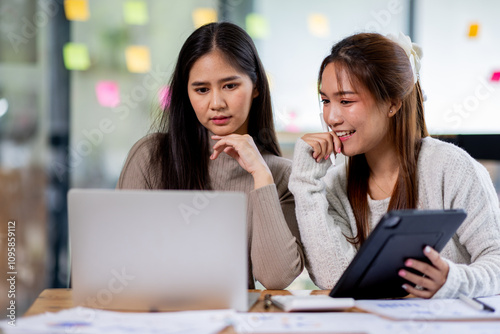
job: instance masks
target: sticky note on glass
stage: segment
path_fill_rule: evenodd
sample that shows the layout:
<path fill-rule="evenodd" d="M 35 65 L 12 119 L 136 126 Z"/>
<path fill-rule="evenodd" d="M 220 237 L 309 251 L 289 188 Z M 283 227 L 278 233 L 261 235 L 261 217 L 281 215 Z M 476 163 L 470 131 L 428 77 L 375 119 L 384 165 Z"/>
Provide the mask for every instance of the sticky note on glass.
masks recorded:
<path fill-rule="evenodd" d="M 98 101 L 101 106 L 108 107 L 115 107 L 120 104 L 120 100 L 119 89 L 118 84 L 114 81 L 101 81 L 96 84 L 96 93 Z"/>
<path fill-rule="evenodd" d="M 478 35 L 479 28 L 479 24 L 475 23 L 470 25 L 469 30 L 468 37 L 471 38 L 476 38 Z"/>
<path fill-rule="evenodd" d="M 318 37 L 324 38 L 329 36 L 330 34 L 329 23 L 328 19 L 325 15 L 321 14 L 310 14 L 308 17 L 308 28 L 311 35 Z"/>
<path fill-rule="evenodd" d="M 72 43 L 66 43 L 63 48 L 63 58 L 65 66 L 68 70 L 87 70 L 90 66 L 90 60 L 88 50 L 86 44 Z"/>
<path fill-rule="evenodd" d="M 148 47 L 142 46 L 130 46 L 126 48 L 126 60 L 127 68 L 130 72 L 135 73 L 145 73 L 149 72 L 151 68 L 150 51 Z"/>
<path fill-rule="evenodd" d="M 492 74 L 491 81 L 499 82 L 500 80 L 500 71 L 496 71 L 498 72 L 495 72 Z"/>
<path fill-rule="evenodd" d="M 80 21 L 87 21 L 90 16 L 88 5 L 88 0 L 64 0 L 64 9 L 67 20 Z"/>
<path fill-rule="evenodd" d="M 195 28 L 198 28 L 206 24 L 214 22 L 217 22 L 218 18 L 217 17 L 217 12 L 215 9 L 207 8 L 198 8 L 194 10 L 193 9 L 192 15 L 193 23 Z"/>
<path fill-rule="evenodd" d="M 144 25 L 148 23 L 149 19 L 148 11 L 147 7 L 147 3 L 143 1 L 128 1 L 124 3 L 124 20 L 127 24 L 138 25 Z"/>
<path fill-rule="evenodd" d="M 255 13 L 247 14 L 246 21 L 246 30 L 249 35 L 253 38 L 260 39 L 264 39 L 268 37 L 270 33 L 269 23 L 264 16 Z"/>

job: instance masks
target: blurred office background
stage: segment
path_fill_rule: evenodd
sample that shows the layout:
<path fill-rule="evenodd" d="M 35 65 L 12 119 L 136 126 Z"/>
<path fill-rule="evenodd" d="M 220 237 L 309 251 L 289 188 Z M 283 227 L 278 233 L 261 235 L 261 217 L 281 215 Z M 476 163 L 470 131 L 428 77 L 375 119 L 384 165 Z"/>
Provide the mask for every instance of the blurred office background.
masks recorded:
<path fill-rule="evenodd" d="M 270 80 L 277 128 L 285 156 L 291 158 L 295 141 L 305 132 L 320 131 L 319 104 L 315 86 L 319 65 L 333 43 L 350 34 L 363 31 L 398 34 L 401 30 L 424 48 L 421 82 L 427 96 L 426 115 L 430 132 L 464 147 L 487 167 L 500 194 L 500 22 L 497 17 L 500 10 L 500 2 L 493 0 L 355 0 L 268 0 L 0 0 L 0 266 L 7 276 L 7 222 L 16 220 L 16 302 L 18 315 L 22 314 L 44 288 L 67 286 L 69 280 L 66 197 L 69 188 L 114 188 L 128 151 L 134 143 L 148 132 L 153 118 L 161 108 L 162 98 L 168 91 L 168 80 L 182 43 L 197 26 L 213 21 L 231 21 L 246 29 L 254 39 Z M 315 288 L 306 272 L 289 287 L 294 290 Z M 0 285 L 0 306 L 4 313 L 8 288 L 5 278 Z"/>

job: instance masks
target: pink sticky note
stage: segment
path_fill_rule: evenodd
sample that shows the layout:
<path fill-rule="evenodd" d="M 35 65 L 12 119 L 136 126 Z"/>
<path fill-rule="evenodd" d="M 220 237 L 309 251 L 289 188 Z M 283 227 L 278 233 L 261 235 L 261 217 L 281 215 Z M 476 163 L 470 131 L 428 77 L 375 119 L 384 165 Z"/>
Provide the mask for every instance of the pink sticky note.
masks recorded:
<path fill-rule="evenodd" d="M 288 125 L 285 127 L 285 131 L 295 133 L 300 132 L 300 128 L 296 123 L 295 125 L 295 120 L 297 116 L 295 112 L 290 112 L 288 116 L 289 116 L 290 121 Z"/>
<path fill-rule="evenodd" d="M 491 78 L 491 81 L 496 81 L 496 82 L 500 81 L 500 71 L 496 71 L 498 72 L 494 72 Z"/>
<path fill-rule="evenodd" d="M 169 106 L 170 102 L 170 88 L 167 86 L 163 87 L 162 87 L 158 95 L 159 100 L 162 110 L 164 110 Z"/>
<path fill-rule="evenodd" d="M 99 104 L 105 107 L 117 107 L 120 103 L 119 88 L 117 83 L 113 81 L 99 81 L 96 86 L 96 93 Z"/>

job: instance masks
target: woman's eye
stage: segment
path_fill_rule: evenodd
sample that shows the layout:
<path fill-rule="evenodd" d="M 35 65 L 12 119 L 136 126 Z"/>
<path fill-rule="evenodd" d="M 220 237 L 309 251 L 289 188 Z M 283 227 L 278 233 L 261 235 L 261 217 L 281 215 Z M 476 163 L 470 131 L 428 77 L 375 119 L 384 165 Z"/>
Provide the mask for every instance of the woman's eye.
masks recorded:
<path fill-rule="evenodd" d="M 208 89 L 206 88 L 198 88 L 197 87 L 196 92 L 200 93 L 204 93 L 208 92 Z"/>
<path fill-rule="evenodd" d="M 323 104 L 326 104 L 330 102 L 330 101 L 326 99 L 322 99 L 320 102 Z"/>
<path fill-rule="evenodd" d="M 353 102 L 354 101 L 342 100 L 339 102 L 343 105 L 347 105 Z"/>
<path fill-rule="evenodd" d="M 233 89 L 237 87 L 237 84 L 231 83 L 233 84 L 228 84 L 224 86 L 229 89 Z"/>

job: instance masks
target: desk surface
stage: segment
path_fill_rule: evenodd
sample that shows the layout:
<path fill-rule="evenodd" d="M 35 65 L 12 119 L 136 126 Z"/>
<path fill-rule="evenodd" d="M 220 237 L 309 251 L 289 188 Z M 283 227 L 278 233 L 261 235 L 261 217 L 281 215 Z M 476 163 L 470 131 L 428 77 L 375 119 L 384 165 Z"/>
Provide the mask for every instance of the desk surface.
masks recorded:
<path fill-rule="evenodd" d="M 48 312 L 56 312 L 74 307 L 72 296 L 72 289 L 47 289 L 41 292 L 41 293 L 32 305 L 23 316 L 30 316 Z M 250 312 L 283 312 L 279 309 L 272 305 L 267 311 L 264 307 L 264 297 L 266 294 L 279 295 L 286 295 L 291 293 L 286 290 L 249 290 L 249 292 L 261 292 L 259 299 L 249 311 Z M 330 290 L 313 290 L 311 294 L 320 295 L 327 295 Z M 232 328 L 228 328 L 220 333 L 225 334 L 236 333 Z"/>

